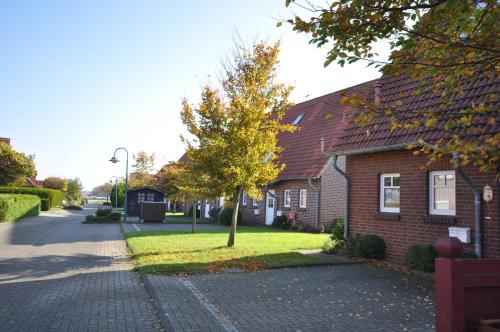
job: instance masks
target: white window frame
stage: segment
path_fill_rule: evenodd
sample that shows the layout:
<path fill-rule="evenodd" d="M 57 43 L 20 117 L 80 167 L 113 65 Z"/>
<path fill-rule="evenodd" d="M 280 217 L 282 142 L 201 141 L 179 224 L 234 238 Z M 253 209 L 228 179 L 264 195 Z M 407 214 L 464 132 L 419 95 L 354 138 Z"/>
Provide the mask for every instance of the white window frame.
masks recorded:
<path fill-rule="evenodd" d="M 456 182 L 457 178 L 454 170 L 447 170 L 445 171 L 435 171 L 429 172 L 429 213 L 432 215 L 441 215 L 456 216 L 456 210 L 452 210 L 436 209 L 434 207 L 434 188 L 436 187 L 434 184 L 434 175 L 445 175 L 453 174 L 455 178 L 455 209 L 456 207 Z"/>
<path fill-rule="evenodd" d="M 155 196 L 154 193 L 146 193 L 145 201 L 153 201 L 155 200 Z M 152 199 L 149 198 L 152 196 Z"/>
<path fill-rule="evenodd" d="M 143 202 L 146 200 L 146 194 L 144 192 L 140 192 L 138 193 L 138 197 L 137 199 L 138 203 Z M 143 197 L 142 199 L 140 198 Z"/>
<path fill-rule="evenodd" d="M 307 206 L 307 189 L 300 189 L 299 192 L 299 208 L 306 208 Z M 303 203 L 302 201 L 304 198 L 304 204 L 301 203 Z"/>
<path fill-rule="evenodd" d="M 258 206 L 258 202 L 257 199 L 252 199 L 252 205 L 253 207 L 257 207 Z"/>
<path fill-rule="evenodd" d="M 397 186 L 385 186 L 385 182 L 384 179 L 387 178 L 399 177 L 401 182 L 401 178 L 400 173 L 387 173 L 383 174 L 380 174 L 380 178 L 379 199 L 380 202 L 379 205 L 380 212 L 399 213 L 400 213 L 400 207 L 397 208 L 393 207 L 385 207 L 384 204 L 384 189 L 388 188 L 393 189 L 398 188 L 400 191 L 400 195 L 401 193 L 401 185 Z"/>
<path fill-rule="evenodd" d="M 242 205 L 246 206 L 247 205 L 248 197 L 245 191 L 243 191 L 242 196 Z"/>
<path fill-rule="evenodd" d="M 288 189 L 284 190 L 283 202 L 283 206 L 286 207 L 291 207 L 291 197 L 290 192 L 292 192 Z M 287 204 L 287 200 L 288 198 L 288 202 Z"/>

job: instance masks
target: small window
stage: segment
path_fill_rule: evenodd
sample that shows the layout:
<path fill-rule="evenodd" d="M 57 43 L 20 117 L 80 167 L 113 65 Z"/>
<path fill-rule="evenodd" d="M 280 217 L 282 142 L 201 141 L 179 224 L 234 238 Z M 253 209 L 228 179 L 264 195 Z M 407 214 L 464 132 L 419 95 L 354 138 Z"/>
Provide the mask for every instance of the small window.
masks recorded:
<path fill-rule="evenodd" d="M 147 201 L 152 201 L 156 200 L 154 198 L 154 193 L 147 193 Z"/>
<path fill-rule="evenodd" d="M 456 215 L 455 186 L 455 171 L 436 171 L 430 173 L 429 198 L 430 198 L 429 207 L 430 214 L 443 215 Z"/>
<path fill-rule="evenodd" d="M 300 113 L 302 114 L 299 114 L 293 122 L 293 123 L 291 124 L 296 125 L 299 123 L 300 123 L 300 122 L 304 116 L 304 113 Z"/>
<path fill-rule="evenodd" d="M 253 207 L 257 207 L 258 206 L 258 202 L 257 199 L 252 199 L 252 205 Z"/>
<path fill-rule="evenodd" d="M 274 209 L 274 201 L 275 201 L 273 196 L 271 194 L 267 194 L 267 208 L 272 209 Z"/>
<path fill-rule="evenodd" d="M 139 194 L 138 192 L 138 201 L 139 203 L 145 201 L 145 193 L 140 192 Z"/>
<path fill-rule="evenodd" d="M 299 207 L 302 208 L 306 208 L 307 202 L 307 190 L 305 189 L 300 189 L 299 194 Z"/>
<path fill-rule="evenodd" d="M 247 204 L 248 197 L 245 191 L 243 191 L 242 196 L 242 205 L 246 206 Z"/>
<path fill-rule="evenodd" d="M 400 174 L 396 173 L 391 174 L 382 174 L 380 177 L 380 211 L 385 212 L 400 213 Z"/>
<path fill-rule="evenodd" d="M 290 190 L 284 190 L 284 207 L 290 207 L 291 205 L 291 203 Z"/>

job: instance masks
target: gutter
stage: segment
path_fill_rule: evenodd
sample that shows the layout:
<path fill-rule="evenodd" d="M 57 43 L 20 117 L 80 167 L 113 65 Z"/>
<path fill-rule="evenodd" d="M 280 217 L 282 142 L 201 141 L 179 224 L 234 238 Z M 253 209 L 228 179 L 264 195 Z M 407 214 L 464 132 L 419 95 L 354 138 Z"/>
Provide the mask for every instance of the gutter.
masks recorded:
<path fill-rule="evenodd" d="M 346 173 L 346 172 L 339 168 L 337 164 L 338 156 L 335 152 L 332 156 L 333 158 L 333 166 L 336 171 L 346 180 L 345 183 L 345 187 L 344 210 L 344 238 L 346 241 L 349 237 L 349 208 L 350 184 L 350 180 Z"/>
<path fill-rule="evenodd" d="M 308 177 L 307 180 L 308 185 L 312 190 L 316 191 L 317 199 L 317 208 L 315 220 L 315 225 L 317 226 L 319 225 L 320 209 L 320 189 L 313 186 L 312 183 L 311 177 Z"/>
<path fill-rule="evenodd" d="M 457 172 L 467 185 L 473 193 L 474 197 L 474 224 L 475 229 L 474 234 L 475 238 L 474 245 L 475 254 L 480 258 L 482 257 L 482 245 L 481 222 L 481 191 L 475 187 L 472 181 L 463 171 L 458 165 L 459 160 L 458 153 L 453 153 L 453 157 L 457 165 L 456 170 Z"/>
<path fill-rule="evenodd" d="M 400 143 L 391 145 L 381 146 L 372 147 L 368 148 L 364 148 L 352 150 L 343 151 L 333 154 L 346 155 L 351 155 L 362 154 L 380 152 L 387 151 L 404 149 L 405 148 L 410 144 L 416 144 L 416 142 L 410 142 L 406 143 Z"/>

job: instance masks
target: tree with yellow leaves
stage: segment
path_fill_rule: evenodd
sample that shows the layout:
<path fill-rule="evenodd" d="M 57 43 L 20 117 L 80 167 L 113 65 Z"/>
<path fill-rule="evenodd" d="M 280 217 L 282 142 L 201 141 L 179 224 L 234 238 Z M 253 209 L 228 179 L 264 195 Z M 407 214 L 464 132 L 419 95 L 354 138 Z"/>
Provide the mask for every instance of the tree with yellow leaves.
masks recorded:
<path fill-rule="evenodd" d="M 288 101 L 292 87 L 276 82 L 276 74 L 280 47 L 279 42 L 269 46 L 261 42 L 255 44 L 248 48 L 237 46 L 233 60 L 224 66 L 220 90 L 207 85 L 203 89 L 198 107 L 193 107 L 187 100 L 183 101 L 182 119 L 193 139 L 191 141 L 186 139 L 189 162 L 187 166 L 189 172 L 206 179 L 205 183 L 211 193 L 231 197 L 231 201 L 234 206 L 230 233 L 227 246 L 234 246 L 240 197 L 244 190 L 251 198 L 261 199 L 261 186 L 275 179 L 285 166 L 276 164 L 276 156 L 281 150 L 277 143 L 277 135 L 281 132 L 292 132 L 295 126 L 280 123 L 286 111 L 293 105 Z"/>

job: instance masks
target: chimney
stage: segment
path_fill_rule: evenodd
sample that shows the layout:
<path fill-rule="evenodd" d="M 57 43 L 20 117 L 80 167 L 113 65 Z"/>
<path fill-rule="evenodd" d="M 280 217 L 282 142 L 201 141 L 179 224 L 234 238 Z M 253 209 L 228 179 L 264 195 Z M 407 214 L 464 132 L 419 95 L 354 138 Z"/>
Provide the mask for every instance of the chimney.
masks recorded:
<path fill-rule="evenodd" d="M 374 101 L 375 105 L 379 105 L 380 104 L 381 92 L 381 88 L 382 84 L 381 84 L 380 80 L 377 80 L 374 84 Z"/>
<path fill-rule="evenodd" d="M 324 151 L 325 139 L 326 138 L 322 137 L 320 139 L 320 153 L 323 154 L 324 154 Z"/>
<path fill-rule="evenodd" d="M 3 142 L 7 144 L 8 145 L 10 145 L 10 138 L 8 138 L 0 137 L 0 142 Z"/>

